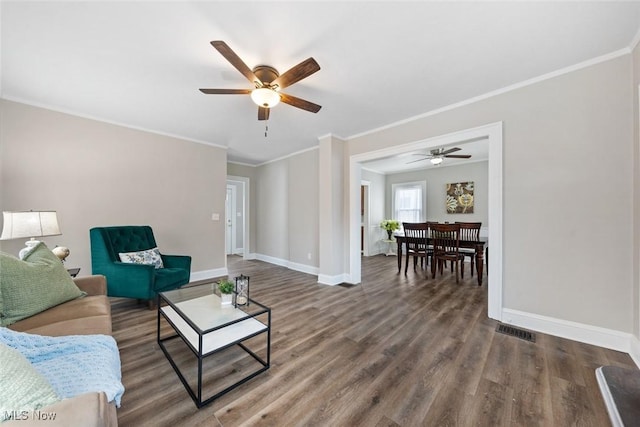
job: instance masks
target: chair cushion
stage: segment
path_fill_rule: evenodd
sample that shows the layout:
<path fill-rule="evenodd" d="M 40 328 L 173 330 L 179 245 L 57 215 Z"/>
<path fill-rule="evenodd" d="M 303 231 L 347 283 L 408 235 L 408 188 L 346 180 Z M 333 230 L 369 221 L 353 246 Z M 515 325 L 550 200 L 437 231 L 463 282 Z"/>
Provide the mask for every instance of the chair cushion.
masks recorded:
<path fill-rule="evenodd" d="M 61 262 L 47 247 L 44 243 L 40 242 L 26 254 L 23 261 L 8 254 L 0 252 L 0 285 L 2 296 L 2 303 L 0 315 L 0 326 L 7 326 L 18 321 L 70 300 L 86 295 L 77 287 Z"/>
<path fill-rule="evenodd" d="M 121 261 L 125 263 L 144 264 L 153 265 L 157 270 L 164 267 L 159 249 L 156 247 L 151 249 L 140 251 L 119 253 L 120 262 Z"/>
<path fill-rule="evenodd" d="M 20 415 L 22 411 L 30 411 L 37 410 L 45 406 L 53 404 L 60 400 L 52 387 L 49 383 L 20 352 L 0 342 L 0 384 L 0 421 L 1 422 L 7 419 L 13 414 Z"/>

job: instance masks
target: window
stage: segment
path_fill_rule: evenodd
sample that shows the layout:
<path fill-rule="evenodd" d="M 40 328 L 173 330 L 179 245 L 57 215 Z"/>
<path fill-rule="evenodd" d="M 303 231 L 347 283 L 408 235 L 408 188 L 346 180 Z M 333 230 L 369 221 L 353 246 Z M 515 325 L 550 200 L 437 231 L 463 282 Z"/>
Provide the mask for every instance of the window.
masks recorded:
<path fill-rule="evenodd" d="M 405 222 L 420 222 L 425 221 L 426 203 L 426 182 L 418 182 L 395 184 L 392 186 L 393 196 L 393 219 L 397 219 L 400 223 Z"/>

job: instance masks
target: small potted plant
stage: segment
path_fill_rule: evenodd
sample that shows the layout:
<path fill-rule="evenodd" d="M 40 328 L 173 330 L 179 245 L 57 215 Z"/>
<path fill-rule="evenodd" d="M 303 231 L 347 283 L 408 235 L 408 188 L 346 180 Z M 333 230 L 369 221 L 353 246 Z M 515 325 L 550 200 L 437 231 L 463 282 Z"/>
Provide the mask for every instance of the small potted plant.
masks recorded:
<path fill-rule="evenodd" d="M 218 282 L 218 288 L 220 292 L 221 296 L 221 305 L 231 305 L 233 300 L 234 283 L 225 279 L 223 279 Z"/>
<path fill-rule="evenodd" d="M 392 240 L 392 233 L 400 228 L 399 223 L 397 220 L 383 220 L 380 224 L 380 228 L 381 228 L 387 231 L 388 240 Z"/>

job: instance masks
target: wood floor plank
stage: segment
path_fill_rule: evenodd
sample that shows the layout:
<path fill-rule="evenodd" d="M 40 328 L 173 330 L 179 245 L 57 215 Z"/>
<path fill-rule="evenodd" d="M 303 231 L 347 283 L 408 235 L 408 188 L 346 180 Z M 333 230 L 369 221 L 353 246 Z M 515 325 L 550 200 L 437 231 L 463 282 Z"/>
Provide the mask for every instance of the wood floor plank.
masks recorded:
<path fill-rule="evenodd" d="M 626 354 L 542 334 L 533 343 L 495 332 L 496 322 L 487 318 L 487 290 L 468 275 L 456 285 L 454 275 L 447 271 L 433 279 L 421 269 L 398 274 L 395 257 L 363 257 L 362 286 L 319 286 L 317 277 L 258 261 L 246 261 L 231 255 L 228 260 L 229 278 L 242 274 L 251 276 L 251 297 L 272 308 L 272 368 L 201 409 L 197 409 L 157 344 L 156 339 L 156 312 L 132 300 L 112 298 L 113 330 L 120 349 L 123 379 L 126 389 L 118 415 L 120 426 L 339 426 L 494 426 L 607 425 L 608 417 L 592 372 L 595 366 L 610 364 L 633 368 L 633 360 Z M 207 375 L 248 368 L 247 362 L 231 352 L 221 355 L 217 366 L 207 365 Z M 189 351 L 177 349 L 176 360 L 192 373 Z M 163 325 L 163 333 L 172 331 Z"/>

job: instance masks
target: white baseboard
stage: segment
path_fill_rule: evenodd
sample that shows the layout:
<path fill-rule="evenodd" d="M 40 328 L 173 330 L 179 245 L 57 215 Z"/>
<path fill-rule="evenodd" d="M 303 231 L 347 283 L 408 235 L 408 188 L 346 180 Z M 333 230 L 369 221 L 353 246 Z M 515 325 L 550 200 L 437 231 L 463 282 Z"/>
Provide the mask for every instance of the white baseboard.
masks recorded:
<path fill-rule="evenodd" d="M 368 256 L 374 256 L 387 253 L 384 251 L 379 249 L 375 249 L 372 251 L 370 251 Z"/>
<path fill-rule="evenodd" d="M 191 273 L 190 280 L 191 282 L 210 279 L 229 275 L 226 267 L 223 268 L 200 271 Z"/>
<path fill-rule="evenodd" d="M 287 260 L 269 256 L 262 254 L 255 254 L 255 259 L 288 268 L 297 271 L 313 275 L 318 275 L 319 270 L 318 267 L 311 266 L 303 264 L 297 263 Z"/>
<path fill-rule="evenodd" d="M 257 255 L 254 253 L 247 253 L 249 254 L 245 254 L 244 257 L 245 260 L 253 260 L 257 259 Z"/>
<path fill-rule="evenodd" d="M 341 274 L 332 276 L 321 274 L 319 274 L 319 267 L 310 266 L 262 254 L 255 254 L 255 259 L 284 267 L 305 273 L 318 276 L 318 283 L 332 286 L 344 283 L 350 283 L 350 274 Z"/>
<path fill-rule="evenodd" d="M 307 265 L 298 263 L 296 263 L 289 261 L 287 265 L 288 268 L 297 271 L 313 275 L 318 275 L 319 271 L 319 268 L 317 267 Z"/>
<path fill-rule="evenodd" d="M 326 285 L 334 286 L 342 283 L 346 283 L 347 281 L 347 275 L 345 274 L 341 274 L 332 276 L 323 274 L 319 274 L 318 277 L 318 283 Z"/>
<path fill-rule="evenodd" d="M 622 421 L 617 408 L 610 389 L 602 372 L 602 367 L 596 369 L 596 377 L 598 385 L 606 407 L 611 422 L 613 427 L 624 427 L 624 423 Z"/>
<path fill-rule="evenodd" d="M 637 365 L 640 359 L 631 355 L 632 339 L 634 335 L 610 329 L 539 315 L 510 309 L 503 309 L 502 318 L 503 322 L 509 324 L 544 333 L 581 342 L 624 352 L 629 353 Z M 636 349 L 640 348 L 640 344 Z"/>
<path fill-rule="evenodd" d="M 282 259 L 262 254 L 257 253 L 256 255 L 255 253 L 255 259 L 277 265 L 286 267 L 288 262 L 287 260 Z"/>
<path fill-rule="evenodd" d="M 636 337 L 632 335 L 631 339 L 630 340 L 630 345 L 629 354 L 630 356 L 638 367 L 640 367 L 640 340 Z"/>

